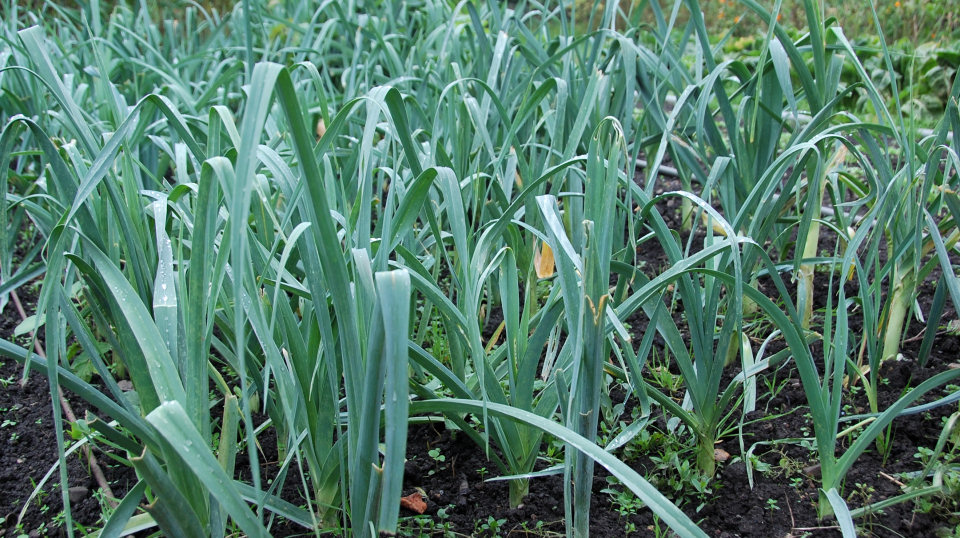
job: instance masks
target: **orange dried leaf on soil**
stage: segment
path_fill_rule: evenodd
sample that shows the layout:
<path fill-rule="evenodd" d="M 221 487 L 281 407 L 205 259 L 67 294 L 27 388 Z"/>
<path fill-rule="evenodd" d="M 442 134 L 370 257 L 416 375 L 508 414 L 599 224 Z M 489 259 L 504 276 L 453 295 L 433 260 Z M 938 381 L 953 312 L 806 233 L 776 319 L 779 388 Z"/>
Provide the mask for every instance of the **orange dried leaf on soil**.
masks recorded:
<path fill-rule="evenodd" d="M 424 514 L 427 508 L 427 506 L 423 499 L 423 497 L 420 492 L 416 491 L 409 495 L 400 499 L 400 504 L 401 508 L 404 508 L 418 514 Z"/>

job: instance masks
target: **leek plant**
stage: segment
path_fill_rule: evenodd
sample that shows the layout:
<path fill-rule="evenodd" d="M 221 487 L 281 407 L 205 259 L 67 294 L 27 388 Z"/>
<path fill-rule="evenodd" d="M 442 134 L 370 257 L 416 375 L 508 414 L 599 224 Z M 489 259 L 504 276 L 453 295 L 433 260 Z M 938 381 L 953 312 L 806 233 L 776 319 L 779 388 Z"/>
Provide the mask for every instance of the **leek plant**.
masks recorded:
<path fill-rule="evenodd" d="M 938 293 L 940 309 L 948 293 L 954 303 L 960 298 L 960 291 L 948 254 L 960 238 L 956 218 L 957 198 L 950 170 L 956 167 L 957 157 L 946 141 L 956 132 L 956 103 L 950 103 L 934 134 L 918 142 L 913 116 L 907 117 L 894 90 L 893 113 L 887 112 L 880 91 L 857 60 L 852 47 L 839 28 L 833 28 L 834 41 L 846 51 L 880 119 L 876 124 L 860 124 L 855 151 L 863 179 L 846 174 L 852 192 L 862 193 L 862 201 L 849 205 L 848 216 L 863 208 L 862 217 L 839 222 L 838 227 L 845 223 L 856 228 L 841 234 L 851 242 L 845 251 L 842 271 L 852 279 L 856 275 L 859 286 L 858 301 L 862 305 L 864 333 L 848 370 L 865 386 L 872 414 L 879 413 L 877 395 L 880 368 L 883 362 L 897 358 L 911 310 L 922 320 L 923 316 L 914 305 L 919 288 L 937 267 L 942 271 Z M 934 332 L 940 317 L 935 308 L 927 325 Z M 884 57 L 889 73 L 893 73 L 890 54 L 884 45 Z M 855 254 L 856 245 L 868 245 L 861 257 Z M 958 87 L 955 82 L 950 95 L 957 97 Z M 927 337 L 925 349 L 933 342 Z"/>
<path fill-rule="evenodd" d="M 901 106 L 894 81 L 894 116 L 888 117 L 884 129 L 866 141 L 877 171 L 876 200 L 873 210 L 864 220 L 864 230 L 870 230 L 870 256 L 862 263 L 872 275 L 864 299 L 877 307 L 871 329 L 881 336 L 882 345 L 878 347 L 866 341 L 864 350 L 868 356 L 870 368 L 874 370 L 884 361 L 896 358 L 918 290 L 936 266 L 943 269 L 943 282 L 955 303 L 958 299 L 956 278 L 947 255 L 960 238 L 956 218 L 957 198 L 950 170 L 956 168 L 957 153 L 948 143 L 950 137 L 956 138 L 956 101 L 960 87 L 955 81 L 951 93 L 951 102 L 934 133 L 922 141 L 917 139 L 915 112 L 907 116 Z M 877 257 L 882 242 L 886 248 L 886 261 Z M 884 49 L 885 61 L 892 73 L 890 53 Z M 883 142 L 892 139 L 893 144 Z M 875 382 L 875 373 L 870 380 Z"/>
<path fill-rule="evenodd" d="M 619 162 L 625 148 L 622 132 L 614 119 L 601 125 L 593 135 L 587 159 L 587 169 L 583 189 L 583 221 L 574 225 L 582 228 L 580 233 L 570 233 L 574 238 L 581 237 L 577 245 L 558 227 L 559 212 L 556 199 L 547 195 L 537 199 L 550 232 L 548 243 L 557 255 L 558 277 L 563 294 L 567 329 L 573 355 L 568 376 L 570 392 L 565 408 L 565 420 L 569 428 L 591 441 L 595 440 L 600 410 L 599 401 L 602 385 L 603 367 L 610 354 L 606 334 L 611 256 L 615 245 L 623 239 L 613 236 L 617 196 L 619 188 Z M 572 519 L 574 536 L 589 536 L 589 511 L 593 479 L 593 461 L 583 451 L 566 460 L 565 483 L 568 519 Z M 565 199 L 566 212 L 574 211 L 573 199 Z"/>
<path fill-rule="evenodd" d="M 824 334 L 824 362 L 823 375 L 819 373 L 809 349 L 794 343 L 790 344 L 811 412 L 822 483 L 819 510 L 821 517 L 835 513 L 846 535 L 853 536 L 852 525 L 845 502 L 839 493 L 845 476 L 856 460 L 884 431 L 894 419 L 904 413 L 912 412 L 909 406 L 929 392 L 942 387 L 960 376 L 960 372 L 946 371 L 932 377 L 902 396 L 887 408 L 867 417 L 851 417 L 862 422 L 840 431 L 845 375 L 851 362 L 851 342 L 848 324 L 850 304 L 843 287 L 832 280 L 828 289 L 827 312 L 833 311 L 833 297 L 836 293 L 837 306 L 834 314 L 825 319 Z M 786 327 L 785 336 L 797 340 L 801 337 L 801 329 L 795 312 L 790 312 L 795 327 L 790 328 L 790 321 L 775 313 L 770 316 L 781 323 L 777 326 Z M 838 439 L 853 432 L 859 426 L 866 426 L 841 454 Z M 848 260 L 844 263 L 849 267 L 853 263 Z"/>
<path fill-rule="evenodd" d="M 697 465 L 700 473 L 709 480 L 715 471 L 714 446 L 730 405 L 735 403 L 740 385 L 746 379 L 741 376 L 724 388 L 720 387 L 721 378 L 732 348 L 736 354 L 741 352 L 742 308 L 744 282 L 740 268 L 741 240 L 723 219 L 701 200 L 688 195 L 702 210 L 707 209 L 715 223 L 724 229 L 726 237 L 713 238 L 712 228 L 708 229 L 703 250 L 693 255 L 683 256 L 681 246 L 666 226 L 660 215 L 649 210 L 656 198 L 646 202 L 641 215 L 646 217 L 656 239 L 667 254 L 676 276 L 671 280 L 666 272 L 651 280 L 640 276 L 637 282 L 638 289 L 618 306 L 618 314 L 623 317 L 642 307 L 650 322 L 647 331 L 656 331 L 662 336 L 682 375 L 686 389 L 685 404 L 680 406 L 667 395 L 639 382 L 634 388 L 643 391 L 687 425 L 697 439 Z M 689 347 L 684 343 L 676 323 L 664 307 L 663 298 L 669 284 L 675 284 L 676 296 L 682 306 L 690 337 Z M 732 285 L 712 277 L 713 270 L 732 276 Z M 643 201 L 645 194 L 639 191 L 638 198 Z"/>

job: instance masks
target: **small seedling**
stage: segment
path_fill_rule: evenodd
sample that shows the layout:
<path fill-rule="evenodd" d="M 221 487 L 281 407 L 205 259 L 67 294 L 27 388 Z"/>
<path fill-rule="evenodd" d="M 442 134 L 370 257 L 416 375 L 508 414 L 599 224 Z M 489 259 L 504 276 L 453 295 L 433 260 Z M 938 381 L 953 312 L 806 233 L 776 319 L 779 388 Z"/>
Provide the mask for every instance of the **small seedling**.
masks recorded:
<path fill-rule="evenodd" d="M 428 456 L 433 459 L 435 468 L 427 473 L 429 477 L 445 467 L 443 464 L 447 458 L 442 454 L 439 449 L 434 448 L 428 451 Z"/>
<path fill-rule="evenodd" d="M 492 516 L 488 516 L 488 519 L 484 522 L 477 521 L 477 525 L 474 530 L 478 534 L 483 534 L 493 536 L 500 536 L 501 527 L 506 524 L 507 520 L 505 519 L 496 519 Z"/>

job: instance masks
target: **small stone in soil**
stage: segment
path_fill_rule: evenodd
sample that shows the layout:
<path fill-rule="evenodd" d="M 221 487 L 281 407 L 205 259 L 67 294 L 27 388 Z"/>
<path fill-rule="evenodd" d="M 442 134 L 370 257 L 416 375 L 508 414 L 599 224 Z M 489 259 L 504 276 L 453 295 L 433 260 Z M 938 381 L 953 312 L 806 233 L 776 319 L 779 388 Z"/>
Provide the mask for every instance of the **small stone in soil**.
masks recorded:
<path fill-rule="evenodd" d="M 74 487 L 70 487 L 68 491 L 69 497 L 71 503 L 77 503 L 84 499 L 88 495 L 89 489 L 85 487 L 81 486 L 76 486 Z"/>

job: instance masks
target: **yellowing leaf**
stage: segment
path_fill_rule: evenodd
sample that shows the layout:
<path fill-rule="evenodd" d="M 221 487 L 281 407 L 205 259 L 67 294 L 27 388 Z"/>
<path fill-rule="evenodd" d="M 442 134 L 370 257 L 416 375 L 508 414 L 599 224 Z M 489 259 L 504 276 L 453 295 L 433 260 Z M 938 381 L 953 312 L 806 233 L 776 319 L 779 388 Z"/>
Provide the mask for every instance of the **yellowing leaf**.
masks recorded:
<path fill-rule="evenodd" d="M 715 221 L 710 215 L 705 212 L 701 213 L 701 219 L 705 227 L 706 226 L 711 226 L 714 233 L 720 236 L 726 237 L 727 233 L 720 223 Z"/>
<path fill-rule="evenodd" d="M 555 260 L 552 250 L 548 244 L 544 243 L 541 250 L 534 251 L 534 263 L 538 279 L 539 278 L 546 278 L 552 276 L 555 270 Z"/>

